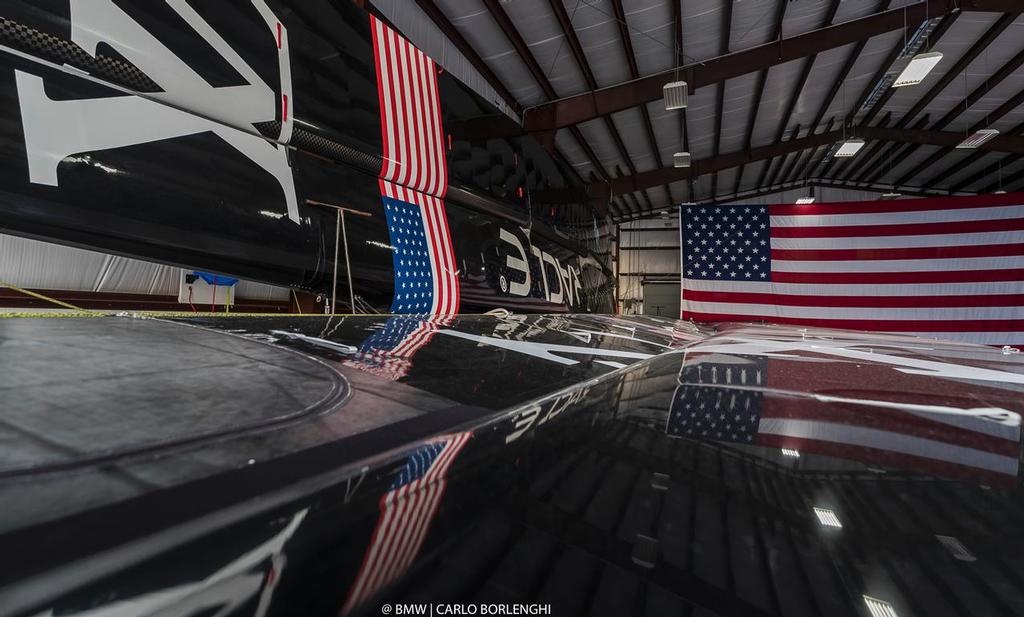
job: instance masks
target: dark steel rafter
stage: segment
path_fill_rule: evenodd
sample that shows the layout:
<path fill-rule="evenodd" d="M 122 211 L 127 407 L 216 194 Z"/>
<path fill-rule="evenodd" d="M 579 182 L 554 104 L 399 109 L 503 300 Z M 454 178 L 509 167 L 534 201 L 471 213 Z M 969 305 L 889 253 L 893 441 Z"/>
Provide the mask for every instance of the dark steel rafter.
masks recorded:
<path fill-rule="evenodd" d="M 976 58 L 986 50 L 1014 21 L 1020 13 L 1007 13 L 998 19 L 943 76 L 939 81 L 928 93 L 925 98 L 931 97 L 929 101 L 934 99 L 942 90 L 960 76 Z M 977 94 L 975 100 L 983 95 L 986 89 L 979 88 L 973 93 L 967 96 L 956 105 L 945 115 L 930 127 L 935 130 L 941 130 L 947 126 L 962 112 L 969 106 L 973 95 Z M 907 145 L 895 156 L 892 163 L 894 169 L 916 150 L 917 146 Z M 861 173 L 861 178 L 873 182 L 881 174 L 879 161 Z M 1008 69 L 996 83 L 1013 71 L 1014 67 Z M 1020 59 L 1024 63 L 1024 54 Z"/>
<path fill-rule="evenodd" d="M 994 172 L 998 177 L 1002 169 L 1012 164 L 1021 158 L 1020 155 L 1007 155 L 992 163 L 983 167 L 972 175 L 950 186 L 947 190 L 951 193 L 961 192 L 967 187 L 983 180 Z M 933 186 L 939 183 L 942 179 L 947 178 L 956 173 L 959 169 L 963 169 L 976 162 L 990 153 L 985 151 L 974 151 L 970 155 L 931 179 L 926 185 Z M 1008 133 L 1019 135 L 1024 133 L 1024 122 Z"/>
<path fill-rule="evenodd" d="M 1024 179 L 1024 170 L 1021 170 L 1000 179 L 984 187 L 979 193 L 990 193 L 1001 188 L 1007 191 L 1007 187 L 1012 188 L 1017 188 L 1016 185 Z M 1014 161 L 1019 160 L 1024 157 L 1016 155 Z"/>
<path fill-rule="evenodd" d="M 748 150 L 752 145 L 752 138 L 768 74 L 769 68 L 763 68 L 759 71 L 755 93 L 755 97 L 750 111 L 744 145 Z M 789 0 L 777 0 L 776 11 L 771 34 L 771 40 L 776 42 L 779 48 L 775 51 L 776 55 L 781 56 L 782 44 L 782 27 Z M 744 169 L 744 165 L 740 165 L 736 176 L 734 193 L 738 192 L 741 186 Z"/>
<path fill-rule="evenodd" d="M 574 27 L 562 1 L 563 0 L 549 0 L 549 4 L 557 19 L 575 61 L 588 87 L 592 90 L 598 88 L 597 83 L 575 31 Z M 602 119 L 607 130 L 611 136 L 620 157 L 625 163 L 631 174 L 637 172 L 636 168 L 616 126 L 610 116 L 604 115 Z M 646 190 L 640 192 L 648 209 L 652 208 L 651 200 Z"/>
<path fill-rule="evenodd" d="M 519 32 L 497 0 L 482 0 L 485 6 L 503 33 L 512 45 L 518 56 L 530 72 L 542 90 L 549 99 L 557 99 L 557 94 Z M 612 178 L 600 162 L 590 145 L 576 126 L 572 126 L 567 128 L 584 152 L 591 164 L 604 180 L 608 181 Z M 594 204 L 599 207 L 599 213 L 603 213 L 603 204 Z"/>
<path fill-rule="evenodd" d="M 852 159 L 842 159 L 833 157 L 827 161 L 819 177 L 833 178 L 843 169 L 859 163 L 862 159 L 858 157 L 873 155 L 877 148 L 882 147 L 877 143 L 873 143 L 865 146 L 862 152 Z M 882 117 L 876 126 L 883 128 L 888 127 L 891 119 L 891 112 L 886 112 Z M 845 115 L 843 120 L 846 121 Z M 845 114 L 847 110 L 843 110 Z"/>
<path fill-rule="evenodd" d="M 803 91 L 817 57 L 816 53 L 804 59 L 800 75 L 797 80 L 796 85 L 791 94 L 785 111 L 782 115 L 782 119 L 776 132 L 775 141 L 778 142 L 782 140 L 786 129 L 790 122 L 797 103 Z M 832 0 L 821 26 L 822 28 L 829 27 L 834 19 L 840 5 L 840 0 Z M 769 171 L 773 164 L 774 160 L 765 165 L 758 181 L 758 185 L 764 185 Z M 776 167 L 771 179 L 767 184 L 773 184 L 785 162 L 784 158 Z M 799 127 L 792 133 L 791 138 L 799 136 Z M 817 124 L 813 124 L 812 130 Z"/>
<path fill-rule="evenodd" d="M 639 79 L 639 71 L 624 11 L 621 0 L 611 0 L 618 28 L 619 37 L 632 79 Z M 639 106 L 644 124 L 649 145 L 655 166 L 660 166 L 662 162 L 661 155 L 653 129 L 653 125 L 647 105 Z M 663 188 L 672 201 L 672 193 L 667 183 Z"/>
<path fill-rule="evenodd" d="M 1019 0 L 923 0 L 905 6 L 786 38 L 730 54 L 689 64 L 680 69 L 681 76 L 694 89 L 746 74 L 885 33 L 915 27 L 927 18 L 959 11 L 1007 12 L 1020 9 Z M 528 131 L 548 131 L 577 124 L 597 117 L 660 99 L 662 86 L 676 74 L 674 69 L 653 75 L 553 101 L 526 110 L 523 120 Z M 498 0 L 483 0 L 489 5 Z"/>
<path fill-rule="evenodd" d="M 717 83 L 715 124 L 714 145 L 713 155 L 717 157 L 720 153 L 722 122 L 725 88 L 725 80 Z M 719 55 L 724 56 L 729 53 L 733 3 L 725 1 L 720 34 L 720 44 Z M 710 196 L 714 200 L 717 195 L 718 175 L 717 171 L 712 176 Z"/>
<path fill-rule="evenodd" d="M 521 113 L 522 107 L 512 94 L 474 48 L 469 43 L 432 0 L 416 0 L 417 4 L 431 20 L 484 78 L 488 83 L 516 113 Z M 553 156 L 560 162 L 579 184 L 585 184 L 583 179 L 576 170 L 567 161 L 565 157 L 557 147 L 552 147 Z"/>
<path fill-rule="evenodd" d="M 891 188 L 887 186 L 860 186 L 840 180 L 809 178 L 809 179 L 792 182 L 784 182 L 754 190 L 750 189 L 736 194 L 723 195 L 713 200 L 700 203 L 709 206 L 725 204 L 733 204 L 739 199 L 748 199 L 772 195 L 802 187 L 815 187 L 849 189 L 882 194 L 890 192 Z M 944 192 L 938 190 L 921 187 L 908 187 L 900 194 L 915 197 L 930 197 L 943 196 Z M 643 216 L 628 219 L 629 221 L 647 218 L 652 218 L 651 213 Z M 1024 180 L 1024 175 L 1019 179 Z"/>
<path fill-rule="evenodd" d="M 904 44 L 902 39 L 895 43 L 889 55 L 881 65 L 876 73 L 865 89 L 855 105 L 849 110 L 853 115 L 862 106 L 872 91 L 902 52 Z M 884 107 L 896 91 L 892 88 L 886 88 L 872 106 L 858 126 L 867 126 Z M 865 164 L 870 161 L 881 148 L 883 144 L 876 143 L 869 146 L 867 150 L 850 165 L 846 166 L 847 178 L 860 171 Z M 947 32 L 957 20 L 959 13 L 944 16 L 936 28 L 929 36 L 929 41 L 934 44 Z"/>
<path fill-rule="evenodd" d="M 960 171 L 977 162 L 986 156 L 988 152 L 976 150 L 963 159 L 946 168 L 928 180 L 925 185 L 934 186 L 951 177 Z M 994 163 L 984 167 L 976 173 L 969 177 L 950 186 L 948 192 L 956 193 L 981 180 L 988 174 L 990 169 L 994 169 L 998 172 L 1000 165 Z M 1024 121 L 1007 132 L 1012 135 L 1024 134 Z M 1013 155 L 1005 158 L 1012 158 Z"/>
<path fill-rule="evenodd" d="M 589 187 L 592 195 L 621 195 L 666 183 L 681 181 L 720 170 L 764 160 L 784 154 L 831 144 L 842 139 L 843 132 L 840 128 L 825 133 L 812 134 L 785 142 L 754 147 L 696 161 L 688 168 L 665 167 L 617 179 L 609 183 L 595 183 Z M 902 129 L 875 127 L 864 127 L 858 131 L 864 138 L 887 141 L 927 144 L 942 146 L 952 146 L 962 141 L 962 134 L 958 132 L 932 131 L 916 129 Z M 1000 151 L 1024 154 L 1024 136 L 1002 135 L 984 144 L 979 148 L 990 151 Z"/>
<path fill-rule="evenodd" d="M 790 170 L 795 166 L 796 160 L 799 156 L 800 152 L 793 153 L 786 153 L 776 159 L 770 159 L 768 164 L 765 169 L 767 170 L 777 159 L 778 163 L 775 167 L 767 184 L 775 184 L 779 176 L 786 177 L 782 172 L 787 166 L 788 161 Z M 791 134 L 790 139 L 798 138 L 802 127 L 798 123 Z M 766 183 L 762 180 L 758 182 L 759 186 Z M 793 154 L 792 161 L 789 160 L 791 154 Z M 781 137 L 780 139 L 776 141 L 781 141 Z"/>
<path fill-rule="evenodd" d="M 812 170 L 820 164 L 821 159 L 828 150 L 828 146 L 817 146 L 806 151 L 803 163 L 798 163 L 796 167 L 785 178 L 784 182 L 791 182 L 807 176 L 807 171 Z M 835 118 L 830 118 L 825 131 L 827 133 L 833 130 Z"/>
<path fill-rule="evenodd" d="M 684 62 L 683 36 L 682 4 L 681 0 L 672 0 L 675 52 L 672 63 L 676 66 L 682 66 Z M 690 137 L 688 128 L 687 109 L 685 108 L 679 112 L 679 119 L 680 131 L 683 137 L 683 150 L 690 153 Z M 694 190 L 694 181 L 692 177 L 687 180 L 687 201 L 695 201 Z"/>
<path fill-rule="evenodd" d="M 513 95 L 476 51 L 432 0 L 415 0 L 418 6 L 445 35 L 484 78 L 489 84 L 516 113 L 522 113 L 522 107 Z"/>
<path fill-rule="evenodd" d="M 958 103 L 936 126 L 943 129 L 960 113 L 968 108 L 1019 67 L 1024 64 L 1024 50 L 1022 50 L 982 84 L 977 88 L 966 98 Z M 1024 103 L 1024 88 L 986 116 L 984 120 L 976 123 L 967 129 L 968 134 L 987 127 Z M 901 184 L 936 164 L 939 160 L 955 150 L 951 148 L 945 148 L 938 151 L 906 173 L 897 180 L 897 184 Z"/>

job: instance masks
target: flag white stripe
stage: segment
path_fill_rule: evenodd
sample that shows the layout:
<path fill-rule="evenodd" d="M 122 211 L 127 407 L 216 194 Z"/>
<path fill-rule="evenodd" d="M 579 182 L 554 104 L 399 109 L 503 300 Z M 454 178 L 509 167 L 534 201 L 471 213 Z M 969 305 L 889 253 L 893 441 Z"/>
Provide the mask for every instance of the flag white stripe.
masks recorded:
<path fill-rule="evenodd" d="M 784 238 L 772 237 L 770 241 L 771 249 L 801 249 L 810 250 L 835 249 L 902 248 L 991 245 L 1024 243 L 1024 231 L 1002 231 L 1000 232 L 987 232 L 897 236 L 868 236 L 821 238 Z"/>
<path fill-rule="evenodd" d="M 819 319 L 909 320 L 961 320 L 970 322 L 987 320 L 1024 319 L 1024 307 L 982 307 L 930 308 L 924 307 L 890 308 L 860 307 L 855 308 L 837 307 L 814 307 L 765 304 L 693 301 L 683 299 L 683 310 L 704 313 L 757 316 L 768 321 L 773 317 Z"/>
<path fill-rule="evenodd" d="M 1021 283 L 1016 281 L 953 283 L 864 284 L 832 284 L 786 283 L 746 281 L 702 280 L 685 278 L 684 282 L 685 288 L 683 293 L 684 299 L 687 290 L 753 293 L 769 293 L 793 295 L 846 296 L 941 296 L 1007 294 L 1022 294 Z"/>
<path fill-rule="evenodd" d="M 380 55 L 379 69 L 381 74 L 382 99 L 385 106 L 390 106 L 392 92 L 391 77 L 391 66 L 387 61 L 388 55 L 386 51 L 387 41 L 384 31 L 382 22 L 374 19 L 378 47 L 385 47 L 384 53 Z M 386 178 L 391 178 L 394 173 L 394 163 L 395 141 L 393 115 L 382 109 L 381 113 L 385 123 L 385 157 L 382 175 Z"/>
<path fill-rule="evenodd" d="M 910 435 L 845 424 L 806 420 L 762 417 L 758 429 L 759 433 L 806 439 L 885 450 L 1007 474 L 1016 475 L 1018 466 L 1017 459 L 944 442 L 940 442 Z"/>
<path fill-rule="evenodd" d="M 884 225 L 899 224 L 912 224 L 988 220 L 1010 219 L 1024 217 L 1024 205 L 1014 205 L 983 208 L 960 208 L 903 212 L 834 214 L 830 215 L 786 215 L 770 216 L 771 227 L 799 227 L 803 228 L 820 227 L 854 226 L 877 225 L 884 221 Z"/>
<path fill-rule="evenodd" d="M 838 261 L 786 260 L 771 260 L 772 272 L 917 272 L 1014 269 L 1024 267 L 1024 256 L 1001 256 L 999 257 L 970 257 L 934 259 L 861 260 Z"/>

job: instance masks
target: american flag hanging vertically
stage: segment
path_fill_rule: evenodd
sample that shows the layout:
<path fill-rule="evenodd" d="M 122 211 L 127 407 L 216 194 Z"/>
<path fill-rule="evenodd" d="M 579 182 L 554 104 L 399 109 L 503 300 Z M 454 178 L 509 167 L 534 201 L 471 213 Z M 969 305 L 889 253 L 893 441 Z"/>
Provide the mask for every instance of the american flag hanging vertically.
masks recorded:
<path fill-rule="evenodd" d="M 448 179 L 436 66 L 433 61 L 382 21 L 371 15 L 370 22 L 373 40 L 383 143 L 383 159 L 379 181 L 393 252 L 395 290 L 392 311 L 398 313 L 453 315 L 459 310 L 459 281 L 444 200 L 447 191 Z"/>
<path fill-rule="evenodd" d="M 362 563 L 341 614 L 345 614 L 403 575 L 418 554 L 445 492 L 447 481 L 447 473 L 453 462 L 472 436 L 470 431 L 441 437 L 420 447 L 410 455 L 386 494 L 380 499 L 380 514 Z"/>
<path fill-rule="evenodd" d="M 989 344 L 1024 344 L 1024 194 L 971 197 L 798 205 L 685 206 L 681 208 L 682 270 L 682 317 L 702 321 L 757 321 L 850 329 L 903 332 L 938 338 Z"/>

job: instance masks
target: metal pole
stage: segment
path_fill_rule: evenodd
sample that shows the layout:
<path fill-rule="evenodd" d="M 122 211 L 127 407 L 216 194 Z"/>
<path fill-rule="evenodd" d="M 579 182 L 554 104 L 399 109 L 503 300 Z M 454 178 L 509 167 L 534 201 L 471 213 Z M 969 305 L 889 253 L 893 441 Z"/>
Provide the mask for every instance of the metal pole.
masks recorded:
<path fill-rule="evenodd" d="M 338 251 L 342 213 L 342 212 L 339 208 L 337 211 L 336 226 L 336 232 L 334 256 L 334 264 L 332 284 L 331 311 L 332 314 L 336 312 L 336 290 L 337 278 L 338 256 Z"/>
<path fill-rule="evenodd" d="M 349 258 L 349 253 L 347 243 L 347 232 L 345 231 L 344 210 L 338 210 L 341 223 L 345 254 L 347 276 L 350 295 L 350 300 L 351 312 L 355 314 L 354 292 L 351 269 Z"/>

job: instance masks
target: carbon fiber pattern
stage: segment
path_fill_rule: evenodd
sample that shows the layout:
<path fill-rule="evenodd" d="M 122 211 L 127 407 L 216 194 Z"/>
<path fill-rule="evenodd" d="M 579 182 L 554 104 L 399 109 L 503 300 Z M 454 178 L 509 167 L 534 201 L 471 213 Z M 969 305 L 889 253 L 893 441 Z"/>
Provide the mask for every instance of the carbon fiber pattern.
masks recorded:
<path fill-rule="evenodd" d="M 159 92 L 163 90 L 139 69 L 121 59 L 99 54 L 94 58 L 74 43 L 36 30 L 6 18 L 0 17 L 0 43 L 23 52 L 57 64 L 65 64 L 85 72 L 92 76 L 109 81 L 138 92 L 147 93 Z"/>
<path fill-rule="evenodd" d="M 308 131 L 298 128 L 294 128 L 290 144 L 294 147 L 357 167 L 375 174 L 380 171 L 382 161 L 381 157 L 368 154 Z"/>

